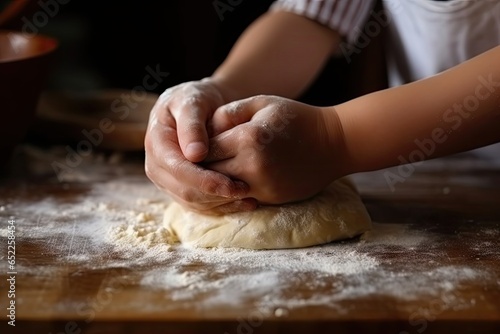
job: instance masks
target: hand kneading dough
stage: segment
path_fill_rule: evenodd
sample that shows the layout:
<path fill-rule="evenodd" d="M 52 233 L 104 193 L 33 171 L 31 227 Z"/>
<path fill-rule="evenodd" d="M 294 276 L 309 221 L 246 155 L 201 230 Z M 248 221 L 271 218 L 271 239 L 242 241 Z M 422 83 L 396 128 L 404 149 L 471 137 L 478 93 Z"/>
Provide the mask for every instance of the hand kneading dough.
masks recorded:
<path fill-rule="evenodd" d="M 371 220 L 355 188 L 346 178 L 334 182 L 319 194 L 306 201 L 278 206 L 263 206 L 254 211 L 217 216 L 202 215 L 186 210 L 180 205 L 176 203 L 170 204 L 164 215 L 164 225 L 181 243 L 196 247 L 231 247 L 255 249 L 275 249 L 304 247 L 321 244 L 336 240 L 354 237 L 370 229 L 371 225 Z"/>

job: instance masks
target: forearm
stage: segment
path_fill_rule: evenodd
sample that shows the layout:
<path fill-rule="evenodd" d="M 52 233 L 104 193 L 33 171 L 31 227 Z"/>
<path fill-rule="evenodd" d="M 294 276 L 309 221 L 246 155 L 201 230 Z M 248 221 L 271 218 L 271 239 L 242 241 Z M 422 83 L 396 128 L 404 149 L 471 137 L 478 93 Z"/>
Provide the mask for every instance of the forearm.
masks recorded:
<path fill-rule="evenodd" d="M 225 91 L 228 100 L 234 100 L 260 94 L 277 95 L 291 98 L 295 98 L 309 86 L 340 42 L 340 38 L 337 33 L 306 18 L 288 12 L 268 12 L 252 24 L 243 34 L 233 48 L 227 58 L 215 72 L 212 77 Z"/>
<path fill-rule="evenodd" d="M 500 141 L 500 46 L 456 67 L 435 76 L 417 82 L 371 94 L 334 107 L 339 117 L 343 132 L 346 164 L 346 173 L 379 169 L 404 163 L 433 158 L 471 149 Z"/>

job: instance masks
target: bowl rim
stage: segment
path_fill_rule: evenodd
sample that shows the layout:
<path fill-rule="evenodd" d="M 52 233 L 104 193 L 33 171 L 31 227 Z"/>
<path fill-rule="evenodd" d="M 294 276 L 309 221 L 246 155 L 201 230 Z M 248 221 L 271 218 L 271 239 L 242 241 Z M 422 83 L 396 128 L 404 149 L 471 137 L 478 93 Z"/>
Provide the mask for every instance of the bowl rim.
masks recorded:
<path fill-rule="evenodd" d="M 8 2 L 5 7 L 1 10 L 0 11 L 0 25 L 4 25 L 9 23 L 10 21 L 18 16 L 20 16 L 26 8 L 30 6 L 30 0 L 20 0 L 16 1 L 15 0 Z"/>
<path fill-rule="evenodd" d="M 25 61 L 31 59 L 39 58 L 47 55 L 54 52 L 58 48 L 59 44 L 58 40 L 52 37 L 48 36 L 44 34 L 30 34 L 15 30 L 10 30 L 0 29 L 0 36 L 6 36 L 13 35 L 22 37 L 29 40 L 33 38 L 37 39 L 42 40 L 51 44 L 47 49 L 34 55 L 29 55 L 20 57 L 4 59 L 0 59 L 0 64 L 12 63 Z"/>

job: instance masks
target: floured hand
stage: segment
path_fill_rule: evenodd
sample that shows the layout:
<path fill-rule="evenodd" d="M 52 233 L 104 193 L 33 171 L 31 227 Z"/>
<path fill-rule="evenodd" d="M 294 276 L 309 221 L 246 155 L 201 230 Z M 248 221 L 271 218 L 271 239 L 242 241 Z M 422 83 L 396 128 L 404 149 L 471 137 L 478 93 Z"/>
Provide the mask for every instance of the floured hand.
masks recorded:
<path fill-rule="evenodd" d="M 219 86 L 209 79 L 205 80 L 185 83 L 171 88 L 163 93 L 151 111 L 145 142 L 146 157 L 145 170 L 147 175 L 158 187 L 184 206 L 192 210 L 204 213 L 221 213 L 250 210 L 256 208 L 256 202 L 252 199 L 246 199 L 249 186 L 240 181 L 235 181 L 220 173 L 201 167 L 197 162 L 202 161 L 208 154 L 208 136 L 206 126 L 207 122 L 218 107 L 226 102 Z"/>
<path fill-rule="evenodd" d="M 211 126 L 214 136 L 210 141 L 210 149 L 206 161 L 207 167 L 235 179 L 243 181 L 251 187 L 248 196 L 254 198 L 263 204 L 278 204 L 306 199 L 316 194 L 342 174 L 341 166 L 343 147 L 341 126 L 334 111 L 308 105 L 291 100 L 273 96 L 258 96 L 251 98 L 233 102 L 218 108 L 213 115 Z"/>

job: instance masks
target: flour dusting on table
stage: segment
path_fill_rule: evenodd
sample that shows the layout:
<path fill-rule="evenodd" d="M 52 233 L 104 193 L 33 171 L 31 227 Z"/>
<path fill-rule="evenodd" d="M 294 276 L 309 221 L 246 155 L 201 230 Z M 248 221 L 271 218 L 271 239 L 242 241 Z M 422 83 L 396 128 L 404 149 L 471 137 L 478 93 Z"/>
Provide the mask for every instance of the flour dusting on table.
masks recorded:
<path fill-rule="evenodd" d="M 500 228 L 491 224 L 489 228 L 470 228 L 465 224 L 452 236 L 409 224 L 373 224 L 373 230 L 356 239 L 303 249 L 258 251 L 234 249 L 200 249 L 177 245 L 162 225 L 163 213 L 170 201 L 145 178 L 141 167 L 140 173 L 133 175 L 121 164 L 115 164 L 119 157 L 88 157 L 89 162 L 61 178 L 64 184 L 56 184 L 59 192 L 65 189 L 70 193 L 76 189 L 79 196 L 68 197 L 43 194 L 28 201 L 18 202 L 15 196 L 0 205 L 0 218 L 16 217 L 16 237 L 20 247 L 28 247 L 49 262 L 36 267 L 26 258 L 18 258 L 17 269 L 23 275 L 53 277 L 55 272 L 64 271 L 64 275 L 75 277 L 84 272 L 89 275 L 107 273 L 100 288 L 116 296 L 128 290 L 112 284 L 112 276 L 157 297 L 157 302 L 146 305 L 139 299 L 135 305 L 122 305 L 137 312 L 167 312 L 173 309 L 199 310 L 202 314 L 215 308 L 235 310 L 252 305 L 255 312 L 266 317 L 284 317 L 303 307 L 328 307 L 335 314 L 355 314 L 358 308 L 367 308 L 366 301 L 378 295 L 390 299 L 395 313 L 435 310 L 437 305 L 440 312 L 470 308 L 482 300 L 489 298 L 490 290 L 472 297 L 466 293 L 468 284 L 481 282 L 482 286 L 500 289 L 500 277 L 490 267 L 482 265 L 483 260 L 500 263 L 498 244 Z M 50 162 L 64 158 L 64 150 L 56 150 L 48 155 L 38 150 L 28 150 L 27 154 L 37 156 L 36 164 L 25 165 L 39 175 L 51 174 Z M 459 258 L 443 243 L 453 243 L 465 253 L 468 259 Z M 0 270 L 6 271 L 6 254 L 0 254 Z M 9 235 L 5 224 L 0 229 L 0 238 Z M 60 309 L 76 307 L 63 301 L 59 305 Z M 431 301 L 428 306 L 420 304 L 422 300 Z M 118 177 L 109 177 L 110 168 Z M 86 300 L 78 300 L 82 304 L 93 302 Z M 24 298 L 18 298 L 21 309 Z M 45 284 L 60 284 L 49 280 Z"/>
<path fill-rule="evenodd" d="M 49 196 L 42 200 L 24 206 L 21 213 L 17 213 L 18 225 L 17 235 L 20 240 L 38 245 L 43 253 L 57 254 L 60 260 L 74 265 L 81 270 L 95 270 L 127 268 L 127 277 L 146 290 L 163 295 L 165 304 L 140 306 L 144 312 L 158 311 L 158 306 L 165 310 L 182 306 L 201 310 L 229 306 L 236 309 L 245 303 L 252 303 L 263 316 L 284 315 L 296 308 L 316 306 L 330 307 L 341 315 L 354 307 L 354 302 L 373 295 L 390 296 L 400 304 L 399 308 L 411 310 L 411 302 L 423 297 L 439 300 L 444 309 L 457 309 L 470 307 L 474 301 L 458 293 L 464 285 L 479 278 L 485 282 L 499 280 L 496 276 L 473 264 L 466 267 L 456 264 L 438 249 L 439 235 L 414 229 L 407 225 L 374 223 L 373 230 L 358 239 L 302 249 L 257 251 L 234 249 L 199 249 L 178 245 L 162 227 L 162 216 L 169 200 L 144 178 L 129 177 L 116 181 L 107 181 L 93 184 L 87 193 L 72 201 L 62 203 Z M 37 274 L 38 269 L 20 261 L 19 265 L 25 274 Z M 4 209 L 0 213 L 7 215 L 16 207 L 16 203 L 0 203 Z M 405 262 L 396 263 L 394 254 L 404 254 Z M 49 238 L 49 242 L 42 245 L 36 242 L 42 238 Z M 489 235 L 499 232 L 491 229 L 483 231 Z M 38 217 L 32 221 L 25 220 L 23 216 Z M 2 227 L 0 236 L 5 236 L 8 232 Z M 477 245 L 469 245 L 473 253 Z M 53 263 L 53 270 L 57 270 L 57 263 Z"/>

